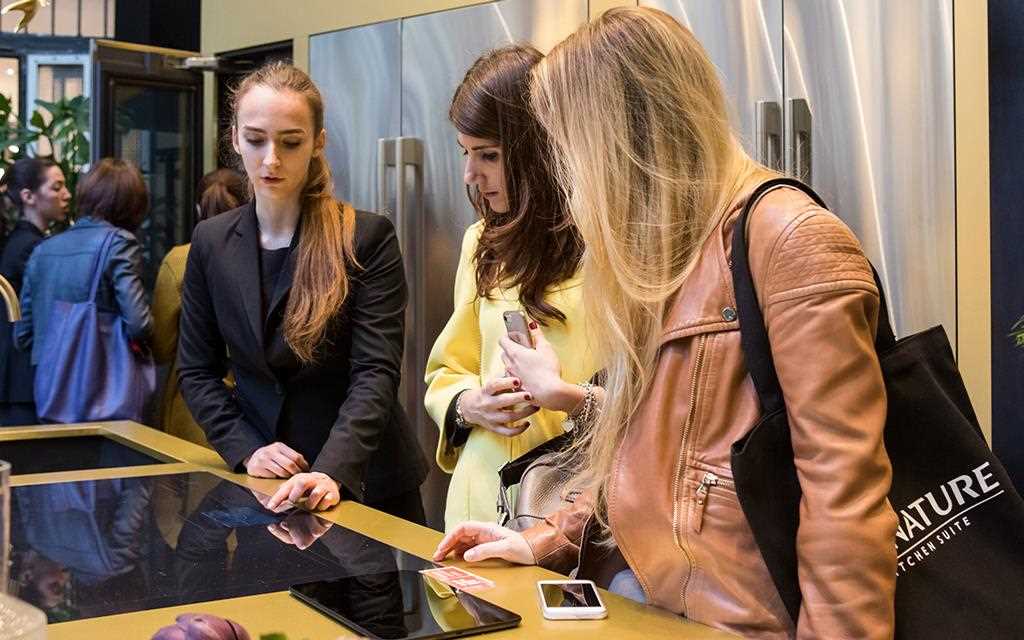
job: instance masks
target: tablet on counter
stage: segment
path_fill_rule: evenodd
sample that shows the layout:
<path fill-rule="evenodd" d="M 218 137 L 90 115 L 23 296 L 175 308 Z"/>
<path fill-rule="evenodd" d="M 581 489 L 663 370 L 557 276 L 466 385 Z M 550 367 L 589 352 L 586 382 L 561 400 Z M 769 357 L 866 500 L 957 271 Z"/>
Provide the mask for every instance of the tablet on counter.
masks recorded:
<path fill-rule="evenodd" d="M 416 571 L 399 570 L 299 584 L 291 587 L 290 594 L 354 631 L 369 638 L 384 640 L 428 640 L 462 637 L 515 627 L 522 621 L 520 616 L 469 593 L 457 590 Z"/>

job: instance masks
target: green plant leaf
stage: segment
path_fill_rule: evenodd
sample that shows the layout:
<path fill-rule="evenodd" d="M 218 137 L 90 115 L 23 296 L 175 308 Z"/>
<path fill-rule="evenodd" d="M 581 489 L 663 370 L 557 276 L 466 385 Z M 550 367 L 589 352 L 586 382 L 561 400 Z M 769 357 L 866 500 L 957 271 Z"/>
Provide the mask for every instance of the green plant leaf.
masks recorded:
<path fill-rule="evenodd" d="M 57 103 L 45 101 L 41 99 L 36 99 L 35 101 L 36 105 L 43 108 L 52 114 L 56 113 L 59 107 Z"/>
<path fill-rule="evenodd" d="M 36 109 L 32 114 L 29 121 L 32 126 L 37 128 L 41 130 L 46 128 L 46 124 L 41 113 Z"/>

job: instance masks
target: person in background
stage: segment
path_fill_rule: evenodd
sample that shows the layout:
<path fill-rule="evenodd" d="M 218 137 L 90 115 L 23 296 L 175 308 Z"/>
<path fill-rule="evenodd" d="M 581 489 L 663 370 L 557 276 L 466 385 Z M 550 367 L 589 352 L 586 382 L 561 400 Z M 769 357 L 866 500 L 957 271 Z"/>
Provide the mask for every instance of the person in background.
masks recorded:
<path fill-rule="evenodd" d="M 24 158 L 13 163 L 5 177 L 6 193 L 19 212 L 20 218 L 9 235 L 0 255 L 0 274 L 10 282 L 16 293 L 21 294 L 24 271 L 31 253 L 46 236 L 50 224 L 66 218 L 71 198 L 61 168 L 48 159 Z M 0 317 L 0 425 L 28 425 L 37 423 L 33 393 L 33 372 L 29 354 L 15 349 L 13 339 L 13 324 L 6 322 L 6 317 Z"/>
<path fill-rule="evenodd" d="M 196 423 L 184 402 L 178 382 L 176 360 L 181 304 L 181 291 L 190 243 L 172 248 L 165 257 L 159 270 L 155 287 L 153 309 L 154 325 L 152 347 L 157 364 L 170 365 L 161 401 L 160 416 L 163 430 L 173 435 L 204 446 L 210 446 L 201 427 Z M 248 186 L 244 178 L 232 169 L 222 168 L 206 174 L 201 180 L 197 188 L 197 223 L 240 206 L 249 200 Z"/>
<path fill-rule="evenodd" d="M 567 413 L 575 411 L 595 389 L 574 383 L 587 383 L 598 367 L 586 336 L 579 264 L 583 248 L 576 228 L 569 221 L 561 193 L 546 162 L 548 153 L 545 135 L 528 108 L 528 72 L 543 56 L 531 46 L 504 47 L 484 54 L 471 66 L 453 97 L 449 113 L 466 160 L 464 177 L 468 195 L 481 218 L 465 232 L 455 284 L 453 313 L 433 347 L 427 363 L 425 406 L 440 430 L 436 458 L 443 471 L 453 474 L 447 496 L 445 524 L 447 530 L 466 520 L 495 520 L 501 466 L 562 432 Z M 524 310 L 534 328 L 537 349 L 521 349 L 524 366 L 517 377 L 507 374 L 502 344 L 509 345 L 502 313 Z M 564 366 L 546 366 L 549 352 Z"/>
<path fill-rule="evenodd" d="M 559 177 L 570 195 L 570 211 L 586 244 L 584 271 L 590 326 L 599 349 L 608 359 L 605 403 L 595 425 L 578 442 L 575 486 L 584 491 L 574 502 L 521 534 L 489 523 L 466 523 L 442 540 L 435 561 L 454 551 L 472 562 L 493 556 L 568 572 L 611 537 L 628 566 L 612 579 L 611 589 L 706 624 L 749 638 L 891 638 L 894 634 L 897 518 L 887 498 L 893 471 L 882 440 L 886 411 L 885 387 L 874 344 L 880 302 L 870 266 L 850 229 L 797 188 L 777 188 L 755 203 L 747 230 L 750 264 L 788 414 L 794 461 L 802 493 L 796 545 L 802 606 L 796 619 L 791 619 L 775 587 L 735 492 L 731 448 L 759 422 L 760 404 L 744 362 L 730 270 L 732 228 L 755 188 L 778 175 L 753 161 L 736 141 L 716 70 L 694 35 L 665 13 L 653 9 L 615 8 L 583 27 L 553 49 L 533 72 L 530 101 L 553 142 Z"/>
<path fill-rule="evenodd" d="M 408 520 L 426 522 L 418 488 L 427 474 L 426 462 L 398 399 L 404 343 L 404 319 L 407 296 L 404 266 L 395 230 L 387 217 L 358 211 L 334 198 L 331 171 L 325 157 L 324 109 L 321 94 L 307 74 L 284 63 L 271 63 L 243 78 L 233 95 L 231 140 L 253 189 L 255 198 L 247 205 L 201 222 L 195 229 L 183 283 L 178 360 L 180 385 L 187 405 L 210 442 L 232 470 L 267 478 L 287 478 L 267 504 L 270 509 L 302 498 L 309 509 L 327 509 L 350 498 Z M 229 368 L 237 384 L 232 391 L 222 381 Z"/>
<path fill-rule="evenodd" d="M 153 322 L 142 281 L 142 253 L 134 233 L 148 211 L 148 191 L 139 170 L 134 166 L 119 159 L 103 158 L 80 180 L 77 190 L 78 221 L 70 229 L 41 243 L 32 254 L 26 266 L 21 301 L 22 319 L 15 326 L 15 342 L 19 349 L 30 350 L 32 366 L 37 364 L 48 328 L 53 306 L 57 301 L 83 302 L 89 295 L 94 263 L 110 230 L 115 232 L 105 262 L 99 266 L 103 273 L 95 301 L 99 310 L 118 313 L 124 321 L 129 338 L 140 345 L 149 343 Z"/>

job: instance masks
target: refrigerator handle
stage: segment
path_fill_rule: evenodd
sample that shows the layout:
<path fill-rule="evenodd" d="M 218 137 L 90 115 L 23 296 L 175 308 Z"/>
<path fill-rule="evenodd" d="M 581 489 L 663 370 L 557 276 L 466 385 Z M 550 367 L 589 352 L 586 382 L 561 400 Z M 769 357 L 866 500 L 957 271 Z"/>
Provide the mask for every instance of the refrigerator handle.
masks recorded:
<path fill-rule="evenodd" d="M 791 160 L 792 164 L 789 173 L 807 184 L 812 184 L 812 117 L 807 99 L 789 99 L 791 145 L 792 153 Z"/>
<path fill-rule="evenodd" d="M 377 175 L 376 173 L 377 185 L 375 211 L 380 214 L 384 214 L 388 204 L 388 188 L 387 171 L 388 167 L 394 165 L 394 138 L 379 138 L 377 142 Z"/>
<path fill-rule="evenodd" d="M 755 109 L 755 130 L 757 157 L 758 161 L 770 168 L 781 172 L 783 168 L 782 127 L 782 114 L 778 101 L 757 101 Z"/>
<path fill-rule="evenodd" d="M 399 243 L 403 251 L 407 251 L 406 240 L 406 235 L 411 207 L 418 207 L 422 201 L 422 172 L 423 158 L 422 143 L 418 138 L 408 137 L 399 137 L 394 140 L 395 144 L 394 165 L 397 169 L 396 181 L 397 185 L 394 222 Z M 408 196 L 406 186 L 406 167 L 413 168 L 414 184 L 414 196 L 411 202 Z"/>

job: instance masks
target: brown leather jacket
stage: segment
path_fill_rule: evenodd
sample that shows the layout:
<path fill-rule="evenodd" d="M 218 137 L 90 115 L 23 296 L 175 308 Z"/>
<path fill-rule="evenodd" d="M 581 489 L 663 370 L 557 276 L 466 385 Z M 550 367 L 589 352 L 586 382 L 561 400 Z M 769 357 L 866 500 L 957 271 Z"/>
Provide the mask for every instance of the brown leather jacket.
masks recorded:
<path fill-rule="evenodd" d="M 750 261 L 788 411 L 797 470 L 803 493 L 797 544 L 803 607 L 794 625 L 774 587 L 736 497 L 730 465 L 730 447 L 754 425 L 759 416 L 758 401 L 743 361 L 729 265 L 732 229 L 744 202 L 723 216 L 702 249 L 694 269 L 671 303 L 654 381 L 620 446 L 608 488 L 608 516 L 615 542 L 652 603 L 697 621 L 751 638 L 890 638 L 893 633 L 896 562 L 894 540 L 897 520 L 887 498 L 892 475 L 882 436 L 886 413 L 885 389 L 873 343 L 880 301 L 869 266 L 855 237 L 836 216 L 818 207 L 801 192 L 784 187 L 768 193 L 752 212 L 748 231 Z M 591 517 L 583 500 L 524 533 L 540 565 L 566 572 L 593 549 Z"/>

